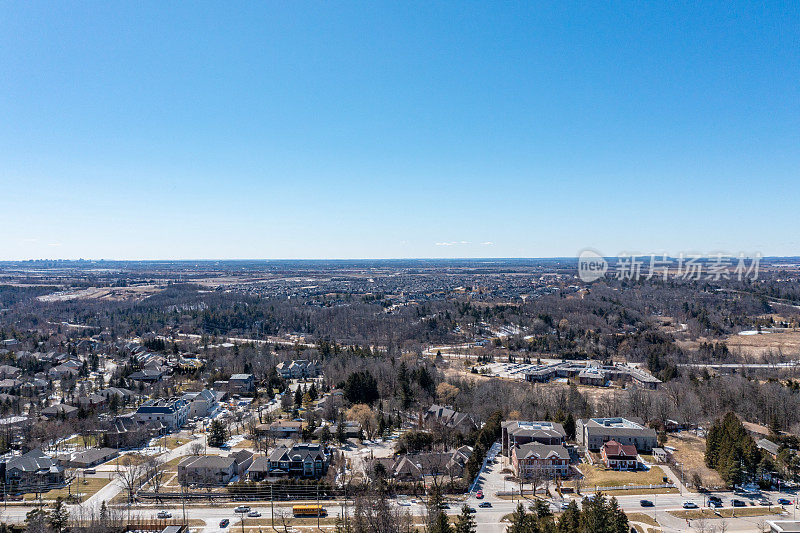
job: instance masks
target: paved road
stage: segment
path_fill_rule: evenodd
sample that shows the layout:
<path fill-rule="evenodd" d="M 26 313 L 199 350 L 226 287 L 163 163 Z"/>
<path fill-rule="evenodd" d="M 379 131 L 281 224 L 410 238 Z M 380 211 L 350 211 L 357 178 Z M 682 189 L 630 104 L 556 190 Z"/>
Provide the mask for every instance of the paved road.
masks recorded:
<path fill-rule="evenodd" d="M 662 494 L 644 496 L 634 495 L 617 497 L 620 506 L 623 510 L 637 512 L 655 516 L 662 526 L 664 533 L 673 533 L 689 531 L 697 531 L 698 521 L 687 522 L 667 513 L 668 510 L 680 510 L 684 501 L 692 501 L 701 507 L 705 505 L 705 496 L 698 494 Z M 488 494 L 484 501 L 490 501 L 493 507 L 488 509 L 477 508 L 481 501 L 472 496 L 467 499 L 468 504 L 478 509 L 476 518 L 479 533 L 500 533 L 505 531 L 506 525 L 500 521 L 503 516 L 513 512 L 519 502 L 510 500 L 500 500 Z M 187 515 L 188 519 L 202 519 L 207 524 L 202 533 L 214 533 L 232 530 L 219 528 L 219 522 L 224 518 L 230 519 L 232 524 L 236 524 L 240 518 L 233 510 L 234 504 L 215 504 L 217 505 L 187 506 Z M 755 531 L 759 522 L 767 517 L 726 518 L 728 531 Z M 10 506 L 3 514 L 6 521 L 19 522 L 24 521 L 25 515 L 32 507 L 26 506 Z M 138 505 L 130 511 L 133 516 L 145 518 L 155 518 L 160 506 Z M 343 508 L 340 502 L 326 502 L 324 505 L 332 518 L 341 515 Z M 414 503 L 400 508 L 410 511 L 415 515 L 420 516 L 424 514 L 424 506 L 420 503 Z M 271 519 L 270 506 L 266 504 L 253 504 L 253 508 L 262 512 L 262 519 Z M 731 499 L 735 497 L 731 492 L 717 494 L 722 498 L 725 509 L 731 507 Z M 280 522 L 280 510 L 288 511 L 288 505 L 275 505 L 275 515 L 276 523 Z M 642 508 L 639 501 L 645 498 L 655 502 L 655 508 Z M 459 514 L 461 502 L 455 502 L 450 505 L 449 514 Z M 170 509 L 175 518 L 180 518 L 182 514 L 180 507 Z M 774 502 L 780 495 L 768 492 L 767 496 Z M 787 497 L 794 500 L 796 496 L 783 494 L 779 497 Z M 352 502 L 348 511 L 352 514 Z M 525 500 L 526 507 L 531 502 Z M 794 510 L 788 507 L 790 513 Z"/>

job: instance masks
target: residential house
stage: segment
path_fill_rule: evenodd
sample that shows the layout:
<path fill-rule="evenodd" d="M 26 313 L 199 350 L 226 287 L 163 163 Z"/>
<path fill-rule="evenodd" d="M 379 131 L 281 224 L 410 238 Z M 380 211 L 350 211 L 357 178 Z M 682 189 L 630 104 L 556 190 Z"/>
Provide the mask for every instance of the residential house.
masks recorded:
<path fill-rule="evenodd" d="M 124 449 L 137 448 L 146 444 L 150 439 L 163 433 L 166 429 L 164 425 L 157 421 L 147 424 L 136 421 L 133 414 L 116 417 L 112 422 L 106 423 L 102 435 L 103 442 L 106 446 L 115 448 Z"/>
<path fill-rule="evenodd" d="M 128 389 L 115 387 L 111 387 L 97 391 L 97 394 L 104 396 L 110 403 L 112 396 L 116 396 L 119 403 L 122 404 L 126 404 L 133 400 L 137 395 L 132 391 Z"/>
<path fill-rule="evenodd" d="M 5 485 L 11 490 L 25 492 L 31 492 L 63 485 L 65 480 L 64 468 L 53 459 L 45 454 L 39 449 L 34 449 L 20 456 L 15 456 L 7 459 L 1 466 L 4 472 Z"/>
<path fill-rule="evenodd" d="M 362 436 L 362 430 L 360 424 L 354 421 L 343 421 L 342 427 L 344 439 L 359 438 Z M 338 424 L 333 424 L 316 428 L 313 434 L 315 438 L 320 438 L 323 432 L 324 428 L 327 428 L 334 437 L 338 430 Z"/>
<path fill-rule="evenodd" d="M 635 445 L 624 445 L 614 440 L 605 442 L 601 449 L 601 454 L 602 460 L 606 467 L 615 470 L 636 470 L 638 466 L 638 453 Z"/>
<path fill-rule="evenodd" d="M 228 381 L 228 391 L 232 394 L 251 394 L 255 389 L 254 375 L 250 374 L 233 374 Z"/>
<path fill-rule="evenodd" d="M 230 455 L 235 459 L 237 465 L 236 470 L 237 475 L 241 477 L 245 477 L 247 471 L 252 464 L 254 457 L 254 453 L 246 449 L 242 449 Z"/>
<path fill-rule="evenodd" d="M 254 458 L 246 473 L 246 478 L 250 481 L 257 482 L 262 481 L 269 476 L 269 462 L 267 456 L 259 456 Z"/>
<path fill-rule="evenodd" d="M 318 361 L 312 360 L 294 360 L 290 361 L 285 361 L 276 365 L 276 369 L 279 375 L 285 379 L 306 379 L 316 377 L 320 374 L 320 365 Z"/>
<path fill-rule="evenodd" d="M 69 420 L 77 418 L 79 409 L 73 406 L 60 403 L 49 406 L 49 407 L 42 409 L 41 413 L 47 420 L 58 419 Z"/>
<path fill-rule="evenodd" d="M 77 398 L 77 405 L 85 410 L 92 410 L 96 409 L 101 406 L 105 405 L 107 401 L 106 397 L 100 394 L 95 393 L 91 393 L 91 394 Z"/>
<path fill-rule="evenodd" d="M 19 377 L 23 371 L 21 369 L 16 367 L 3 364 L 5 365 L 0 365 L 0 379 L 15 378 Z"/>
<path fill-rule="evenodd" d="M 19 379 L 8 378 L 0 380 L 0 390 L 4 393 L 12 393 L 20 390 L 24 386 L 25 382 Z"/>
<path fill-rule="evenodd" d="M 259 424 L 256 428 L 257 433 L 277 439 L 290 439 L 299 440 L 302 435 L 302 422 L 286 420 L 281 419 L 268 424 Z"/>
<path fill-rule="evenodd" d="M 330 457 L 326 449 L 321 444 L 298 443 L 289 448 L 282 446 L 276 448 L 268 456 L 269 473 L 271 477 L 277 477 L 320 478 L 324 476 L 327 471 L 330 461 Z"/>
<path fill-rule="evenodd" d="M 423 419 L 425 426 L 434 429 L 443 427 L 455 430 L 465 434 L 469 433 L 477 429 L 477 425 L 470 416 L 456 411 L 449 407 L 433 404 L 424 415 Z"/>
<path fill-rule="evenodd" d="M 21 390 L 26 391 L 30 394 L 38 394 L 46 390 L 50 387 L 50 382 L 42 377 L 36 377 L 36 376 L 32 379 L 27 379 L 23 382 L 21 386 Z M 45 373 L 41 375 L 46 376 Z"/>
<path fill-rule="evenodd" d="M 183 459 L 178 465 L 178 482 L 184 485 L 195 484 L 209 486 L 217 485 L 219 486 L 228 484 L 237 474 L 237 464 L 235 458 L 231 456 L 227 457 L 212 455 L 203 455 L 201 456 L 193 456 Z"/>
<path fill-rule="evenodd" d="M 89 468 L 106 462 L 118 456 L 119 450 L 112 448 L 105 447 L 101 448 L 93 448 L 84 450 L 76 453 L 66 462 L 65 466 L 75 468 Z"/>
<path fill-rule="evenodd" d="M 144 369 L 131 373 L 128 377 L 129 380 L 141 383 L 155 383 L 162 380 L 165 373 L 164 369 L 156 368 Z"/>
<path fill-rule="evenodd" d="M 427 477 L 435 477 L 442 476 L 452 479 L 458 479 L 464 476 L 466 464 L 472 454 L 473 449 L 467 445 L 448 452 L 425 452 L 399 455 L 394 457 L 374 459 L 371 464 L 374 469 L 381 469 L 387 477 L 403 482 L 422 481 Z"/>
<path fill-rule="evenodd" d="M 50 380 L 58 379 L 73 378 L 79 374 L 82 367 L 82 363 L 74 359 L 68 359 L 68 360 L 49 369 L 47 375 Z"/>

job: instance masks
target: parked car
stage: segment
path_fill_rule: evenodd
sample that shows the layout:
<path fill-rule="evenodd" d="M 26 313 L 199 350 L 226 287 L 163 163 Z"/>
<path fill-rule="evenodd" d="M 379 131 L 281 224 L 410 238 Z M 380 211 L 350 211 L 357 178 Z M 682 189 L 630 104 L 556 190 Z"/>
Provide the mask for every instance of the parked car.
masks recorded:
<path fill-rule="evenodd" d="M 484 498 L 484 494 L 483 494 L 482 490 L 478 490 L 476 494 L 476 498 L 478 499 L 482 499 Z"/>
<path fill-rule="evenodd" d="M 791 505 L 792 503 L 792 501 L 788 499 L 784 498 L 778 498 L 777 501 L 778 504 L 783 505 Z"/>
<path fill-rule="evenodd" d="M 643 507 L 653 507 L 654 505 L 655 504 L 651 501 L 646 499 L 642 499 L 641 501 L 640 499 L 640 505 Z"/>
<path fill-rule="evenodd" d="M 83 471 L 83 473 L 86 475 L 91 475 L 96 474 L 96 470 L 93 468 L 88 468 Z"/>
<path fill-rule="evenodd" d="M 256 510 L 253 510 L 248 513 L 247 514 L 248 517 L 256 518 L 262 516 L 260 512 Z"/>
<path fill-rule="evenodd" d="M 397 502 L 399 506 L 410 507 L 412 503 L 406 500 L 400 500 Z"/>
<path fill-rule="evenodd" d="M 237 513 L 246 513 L 250 511 L 251 510 L 250 506 L 245 505 L 241 505 L 236 507 L 234 510 Z"/>
<path fill-rule="evenodd" d="M 225 518 L 220 521 L 219 526 L 220 528 L 224 528 L 228 526 L 230 522 L 229 519 Z"/>
<path fill-rule="evenodd" d="M 709 507 L 718 508 L 723 507 L 723 505 L 721 501 L 715 500 L 710 500 L 709 503 Z"/>
<path fill-rule="evenodd" d="M 697 504 L 691 501 L 685 501 L 682 506 L 683 506 L 684 509 L 694 509 L 698 508 Z"/>
<path fill-rule="evenodd" d="M 733 499 L 732 502 L 733 507 L 744 507 L 747 505 L 746 504 L 743 500 L 737 499 Z"/>
<path fill-rule="evenodd" d="M 168 519 L 172 518 L 172 514 L 168 511 L 162 510 L 156 515 L 160 519 Z"/>
<path fill-rule="evenodd" d="M 767 498 L 762 498 L 757 502 L 762 506 L 770 506 L 772 505 L 770 500 Z"/>
<path fill-rule="evenodd" d="M 482 501 L 479 505 L 480 508 L 491 508 L 492 506 L 491 502 L 485 501 L 483 503 Z"/>

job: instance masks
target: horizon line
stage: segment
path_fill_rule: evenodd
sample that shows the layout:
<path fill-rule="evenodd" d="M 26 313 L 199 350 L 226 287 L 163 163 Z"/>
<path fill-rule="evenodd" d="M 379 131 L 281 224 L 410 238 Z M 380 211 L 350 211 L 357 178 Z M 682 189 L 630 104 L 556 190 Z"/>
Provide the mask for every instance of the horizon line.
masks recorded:
<path fill-rule="evenodd" d="M 288 258 L 206 258 L 136 259 L 79 258 L 54 258 L 4 259 L 0 260 L 0 264 L 9 263 L 34 262 L 214 262 L 227 261 L 234 262 L 257 261 L 389 261 L 462 261 L 466 260 L 481 261 L 526 260 L 549 260 L 570 259 L 577 260 L 580 256 L 522 256 L 500 257 L 401 257 L 375 258 L 362 257 L 344 258 L 302 258 L 298 257 Z M 800 260 L 800 255 L 762 255 L 759 259 L 795 259 Z M 602 255 L 606 259 L 617 259 L 628 256 Z M 669 259 L 677 259 L 677 256 L 664 255 L 656 255 L 656 257 L 665 257 Z M 648 257 L 654 254 L 639 254 L 632 257 Z M 712 258 L 717 256 L 700 254 L 700 258 Z M 721 257 L 739 257 L 732 255 L 724 255 Z M 743 256 L 750 259 L 756 256 L 750 255 Z"/>

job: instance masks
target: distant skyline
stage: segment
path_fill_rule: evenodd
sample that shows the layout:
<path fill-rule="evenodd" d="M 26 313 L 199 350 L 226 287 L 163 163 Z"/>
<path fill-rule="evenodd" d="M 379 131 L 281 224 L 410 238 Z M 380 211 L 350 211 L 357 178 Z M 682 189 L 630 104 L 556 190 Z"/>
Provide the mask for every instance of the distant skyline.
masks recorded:
<path fill-rule="evenodd" d="M 574 257 L 587 246 L 610 256 L 622 253 L 741 252 L 777 256 L 800 256 L 800 3 L 643 3 L 269 2 L 166 4 L 155 2 L 33 2 L 3 2 L 0 16 L 0 259 L 241 259 Z"/>

